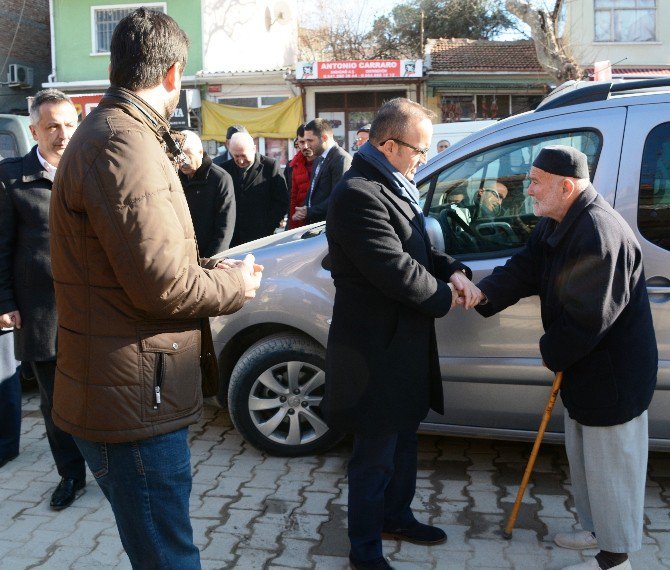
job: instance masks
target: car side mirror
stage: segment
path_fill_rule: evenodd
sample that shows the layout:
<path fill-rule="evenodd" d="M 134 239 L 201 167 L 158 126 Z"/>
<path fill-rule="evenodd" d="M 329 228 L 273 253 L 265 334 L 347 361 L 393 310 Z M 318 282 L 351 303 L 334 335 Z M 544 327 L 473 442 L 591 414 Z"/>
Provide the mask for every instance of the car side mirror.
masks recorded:
<path fill-rule="evenodd" d="M 445 245 L 444 234 L 438 220 L 430 216 L 425 216 L 425 226 L 430 242 L 435 249 L 441 252 L 445 252 Z"/>

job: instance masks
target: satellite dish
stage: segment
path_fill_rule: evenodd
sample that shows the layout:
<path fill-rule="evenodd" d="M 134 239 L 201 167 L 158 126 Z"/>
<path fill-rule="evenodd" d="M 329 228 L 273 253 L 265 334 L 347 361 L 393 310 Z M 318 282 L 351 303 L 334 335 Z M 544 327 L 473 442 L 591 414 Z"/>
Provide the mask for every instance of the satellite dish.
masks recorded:
<path fill-rule="evenodd" d="M 289 24 L 292 19 L 292 14 L 291 9 L 288 3 L 284 1 L 279 1 L 275 6 L 274 14 L 275 16 L 275 21 L 283 25 Z"/>
<path fill-rule="evenodd" d="M 272 11 L 268 5 L 265 10 L 265 27 L 268 32 L 274 24 L 278 24 L 285 25 L 290 23 L 292 19 L 291 9 L 287 2 L 283 1 L 277 2 Z"/>

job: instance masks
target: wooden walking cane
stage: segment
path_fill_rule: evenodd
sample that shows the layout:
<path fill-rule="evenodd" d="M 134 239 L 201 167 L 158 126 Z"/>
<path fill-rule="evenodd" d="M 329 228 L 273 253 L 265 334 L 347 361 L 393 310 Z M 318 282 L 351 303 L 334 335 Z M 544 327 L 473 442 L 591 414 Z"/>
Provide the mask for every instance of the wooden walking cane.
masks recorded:
<path fill-rule="evenodd" d="M 508 540 L 512 538 L 512 533 L 518 514 L 519 510 L 539 449 L 541 443 L 547 426 L 561 385 L 563 373 L 559 371 L 556 373 L 549 398 L 538 431 L 533 448 L 526 467 L 517 495 L 515 502 L 503 533 L 504 538 Z"/>

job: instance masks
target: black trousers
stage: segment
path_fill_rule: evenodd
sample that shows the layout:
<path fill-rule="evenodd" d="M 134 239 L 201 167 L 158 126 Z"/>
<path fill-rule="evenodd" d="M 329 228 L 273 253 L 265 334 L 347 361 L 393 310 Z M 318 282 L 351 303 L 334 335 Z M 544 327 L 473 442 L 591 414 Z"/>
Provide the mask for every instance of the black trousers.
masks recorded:
<path fill-rule="evenodd" d="M 348 532 L 351 545 L 350 555 L 358 561 L 371 561 L 383 557 L 381 532 L 411 527 L 416 521 L 410 507 L 415 493 L 417 470 L 417 425 L 411 429 L 385 435 L 371 435 L 355 434 L 352 456 L 348 466 Z"/>
<path fill-rule="evenodd" d="M 83 481 L 86 476 L 86 470 L 85 461 L 71 435 L 58 428 L 53 422 L 52 415 L 54 384 L 56 365 L 56 361 L 30 362 L 34 372 L 40 392 L 40 408 L 44 418 L 48 442 L 59 474 L 62 478 L 72 478 Z"/>

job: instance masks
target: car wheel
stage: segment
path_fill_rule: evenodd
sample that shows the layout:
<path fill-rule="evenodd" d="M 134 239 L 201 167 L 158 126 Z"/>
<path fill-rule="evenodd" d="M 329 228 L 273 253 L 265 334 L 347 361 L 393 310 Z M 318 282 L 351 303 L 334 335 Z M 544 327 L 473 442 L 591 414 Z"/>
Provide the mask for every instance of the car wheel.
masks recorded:
<path fill-rule="evenodd" d="M 298 456 L 323 452 L 339 441 L 342 436 L 329 428 L 323 420 L 320 409 L 325 387 L 325 350 L 316 342 L 299 334 L 283 333 L 268 337 L 257 342 L 244 353 L 233 369 L 228 390 L 228 408 L 234 425 L 245 439 L 255 447 L 272 455 Z"/>

